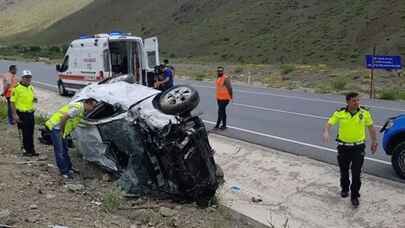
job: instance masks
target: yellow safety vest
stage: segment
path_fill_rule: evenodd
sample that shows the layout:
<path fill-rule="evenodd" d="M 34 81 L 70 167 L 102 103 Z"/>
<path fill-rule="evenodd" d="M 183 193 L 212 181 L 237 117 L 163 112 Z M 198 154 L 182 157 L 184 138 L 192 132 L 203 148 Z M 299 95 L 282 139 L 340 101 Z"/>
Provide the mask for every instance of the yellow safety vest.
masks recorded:
<path fill-rule="evenodd" d="M 65 105 L 56 112 L 46 121 L 45 125 L 51 130 L 57 125 L 60 124 L 61 121 L 63 117 L 71 108 L 75 108 L 80 110 L 80 113 L 76 117 L 68 119 L 65 125 L 64 134 L 63 136 L 64 138 L 70 134 L 77 126 L 80 122 L 81 120 L 84 116 L 85 111 L 84 110 L 84 104 L 81 102 L 76 102 L 74 103 Z"/>
<path fill-rule="evenodd" d="M 23 84 L 19 84 L 12 90 L 12 94 L 10 99 L 14 104 L 15 106 L 17 111 L 24 112 L 29 112 L 34 111 L 34 99 L 35 95 L 34 94 L 34 90 L 32 85 L 27 86 L 21 85 Z"/>
<path fill-rule="evenodd" d="M 369 111 L 365 107 L 360 107 L 356 113 L 352 115 L 347 109 L 348 108 L 343 108 L 338 110 L 332 115 L 328 121 L 329 124 L 332 125 L 338 124 L 339 126 L 337 138 L 338 141 L 349 143 L 355 143 L 364 142 L 366 139 L 366 127 L 373 125 L 373 120 Z"/>

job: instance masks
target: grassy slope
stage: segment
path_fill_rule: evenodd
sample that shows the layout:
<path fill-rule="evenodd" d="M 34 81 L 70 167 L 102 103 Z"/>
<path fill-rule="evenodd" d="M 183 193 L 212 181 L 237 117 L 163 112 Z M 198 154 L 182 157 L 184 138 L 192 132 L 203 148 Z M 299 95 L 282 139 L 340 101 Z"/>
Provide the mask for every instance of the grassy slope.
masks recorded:
<path fill-rule="evenodd" d="M 267 63 L 281 62 L 296 63 L 305 63 L 324 62 L 328 63 L 341 62 L 358 64 L 362 63 L 363 55 L 371 52 L 372 47 L 375 43 L 380 54 L 405 54 L 405 3 L 401 0 L 341 0 L 337 1 L 327 0 L 281 0 L 277 1 L 259 0 L 201 0 L 197 1 L 187 0 L 120 0 L 119 2 L 111 0 L 97 0 L 80 11 L 58 22 L 45 31 L 29 37 L 29 42 L 46 43 L 62 43 L 75 38 L 81 33 L 95 33 L 119 29 L 132 32 L 142 37 L 158 35 L 161 41 L 162 54 L 173 57 L 181 57 L 212 61 L 222 60 L 229 61 Z M 28 34 L 22 34 L 18 37 L 26 38 Z"/>
<path fill-rule="evenodd" d="M 40 31 L 48 27 L 52 24 L 89 4 L 93 0 L 65 0 L 61 1 L 49 0 L 0 0 L 0 37 L 7 36 L 27 31 L 36 32 Z"/>

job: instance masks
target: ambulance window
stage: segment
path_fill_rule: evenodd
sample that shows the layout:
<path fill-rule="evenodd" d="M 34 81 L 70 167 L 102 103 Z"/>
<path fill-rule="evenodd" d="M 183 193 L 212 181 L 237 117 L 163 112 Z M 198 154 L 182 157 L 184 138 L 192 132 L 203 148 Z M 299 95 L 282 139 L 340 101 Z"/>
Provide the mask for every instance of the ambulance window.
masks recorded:
<path fill-rule="evenodd" d="M 104 50 L 103 54 L 104 62 L 104 71 L 109 72 L 111 71 L 110 62 L 110 54 L 108 50 Z"/>
<path fill-rule="evenodd" d="M 69 63 L 69 56 L 67 56 L 69 55 L 65 56 L 65 58 L 61 67 L 61 68 L 60 72 L 64 72 L 68 69 Z"/>
<path fill-rule="evenodd" d="M 156 65 L 156 52 L 154 51 L 151 51 L 147 52 L 148 63 L 148 67 L 153 69 Z"/>

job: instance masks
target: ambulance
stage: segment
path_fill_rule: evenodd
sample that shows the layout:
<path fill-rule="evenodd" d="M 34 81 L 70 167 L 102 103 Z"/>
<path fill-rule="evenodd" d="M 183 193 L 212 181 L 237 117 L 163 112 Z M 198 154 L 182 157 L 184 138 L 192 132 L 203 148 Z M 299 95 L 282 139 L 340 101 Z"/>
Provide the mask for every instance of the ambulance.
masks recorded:
<path fill-rule="evenodd" d="M 124 75 L 129 75 L 133 76 L 135 82 L 147 86 L 153 86 L 155 66 L 159 65 L 159 48 L 157 36 L 145 39 L 139 37 L 133 36 L 129 33 L 115 32 L 92 35 L 83 35 L 78 39 L 71 42 L 67 50 L 62 64 L 55 65 L 58 73 L 58 79 L 57 83 L 58 89 L 58 93 L 63 96 L 68 94 L 73 93 L 90 84 L 105 80 L 109 78 Z"/>

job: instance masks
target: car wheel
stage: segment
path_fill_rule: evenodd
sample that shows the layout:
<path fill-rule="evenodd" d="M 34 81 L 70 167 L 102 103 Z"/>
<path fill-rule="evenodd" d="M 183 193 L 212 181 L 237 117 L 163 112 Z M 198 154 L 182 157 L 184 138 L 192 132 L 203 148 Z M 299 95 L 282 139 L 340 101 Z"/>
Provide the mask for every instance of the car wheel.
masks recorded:
<path fill-rule="evenodd" d="M 67 91 L 66 91 L 62 82 L 58 83 L 58 91 L 59 95 L 64 96 L 68 95 L 67 94 Z"/>
<path fill-rule="evenodd" d="M 198 105 L 200 100 L 198 92 L 193 88 L 189 86 L 185 85 L 179 85 L 171 88 L 161 94 L 159 98 L 159 107 L 162 112 L 166 114 L 175 115 L 179 115 L 190 112 Z"/>
<path fill-rule="evenodd" d="M 403 179 L 405 179 L 405 142 L 403 142 L 394 147 L 392 158 L 392 165 L 397 175 Z"/>

